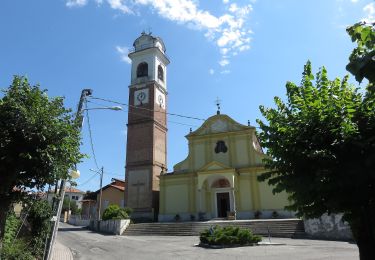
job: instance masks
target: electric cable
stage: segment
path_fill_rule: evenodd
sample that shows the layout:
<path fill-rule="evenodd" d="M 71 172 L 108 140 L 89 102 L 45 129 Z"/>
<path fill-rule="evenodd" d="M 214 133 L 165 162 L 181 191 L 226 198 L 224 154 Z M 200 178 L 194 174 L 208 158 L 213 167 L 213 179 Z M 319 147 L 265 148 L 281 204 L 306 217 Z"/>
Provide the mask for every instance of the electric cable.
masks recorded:
<path fill-rule="evenodd" d="M 86 100 L 85 99 L 85 104 L 86 112 L 88 127 L 90 143 L 91 148 L 92 152 L 95 165 L 98 170 L 99 168 L 97 161 L 95 152 L 92 138 L 92 133 L 91 128 L 89 115 L 88 108 Z"/>
<path fill-rule="evenodd" d="M 88 98 L 92 99 L 101 100 L 107 102 L 113 103 L 125 106 L 134 108 L 136 109 L 147 110 L 149 111 L 162 113 L 183 118 L 193 119 L 196 120 L 205 121 L 205 119 L 189 116 L 173 113 L 165 112 L 167 111 L 154 110 L 142 107 L 132 105 L 111 100 L 102 98 L 94 97 L 91 96 Z"/>

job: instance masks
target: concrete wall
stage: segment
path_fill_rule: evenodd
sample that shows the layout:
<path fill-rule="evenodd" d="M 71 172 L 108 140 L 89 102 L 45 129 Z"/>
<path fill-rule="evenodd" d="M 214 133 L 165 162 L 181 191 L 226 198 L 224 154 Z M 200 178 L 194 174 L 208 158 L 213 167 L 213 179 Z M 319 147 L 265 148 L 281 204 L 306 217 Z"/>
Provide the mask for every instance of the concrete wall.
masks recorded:
<path fill-rule="evenodd" d="M 310 238 L 337 240 L 352 240 L 353 238 L 351 230 L 347 222 L 342 221 L 342 214 L 333 214 L 329 215 L 324 213 L 320 218 L 310 219 L 305 219 L 304 222 L 305 231 Z"/>
<path fill-rule="evenodd" d="M 126 229 L 128 227 L 130 223 L 130 219 L 123 219 L 119 220 L 115 220 L 97 221 L 91 221 L 89 227 L 92 230 L 100 232 L 113 234 L 117 235 L 121 235 Z"/>
<path fill-rule="evenodd" d="M 77 226 L 89 226 L 90 224 L 90 220 L 88 219 L 82 219 L 78 217 L 74 216 L 70 216 L 69 220 L 68 221 L 69 224 Z"/>

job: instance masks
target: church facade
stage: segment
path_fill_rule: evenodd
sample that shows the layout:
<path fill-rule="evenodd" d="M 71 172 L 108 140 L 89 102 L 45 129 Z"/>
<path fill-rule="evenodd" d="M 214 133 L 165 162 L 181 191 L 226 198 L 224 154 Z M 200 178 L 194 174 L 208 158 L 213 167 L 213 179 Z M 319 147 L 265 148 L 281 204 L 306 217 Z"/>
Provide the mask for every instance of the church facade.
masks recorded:
<path fill-rule="evenodd" d="M 125 176 L 125 206 L 133 208 L 132 218 L 152 221 L 197 220 L 219 218 L 245 219 L 254 218 L 268 218 L 276 215 L 280 217 L 291 217 L 292 213 L 284 211 L 284 206 L 288 205 L 287 194 L 283 193 L 272 195 L 272 188 L 266 182 L 258 182 L 257 177 L 266 171 L 262 160 L 266 157 L 259 144 L 256 136 L 254 127 L 240 124 L 236 122 L 228 116 L 218 113 L 205 121 L 201 127 L 187 135 L 189 146 L 189 153 L 186 159 L 175 165 L 172 172 L 167 172 L 167 67 L 169 60 L 166 54 L 166 48 L 161 38 L 152 36 L 151 33 L 143 33 L 135 40 L 132 51 L 128 55 L 132 62 L 131 69 L 131 83 L 129 87 L 129 102 Z"/>
<path fill-rule="evenodd" d="M 174 171 L 160 176 L 160 204 L 159 221 L 172 221 L 177 219 L 186 220 L 204 220 L 216 218 L 248 219 L 255 218 L 288 217 L 292 217 L 293 213 L 283 210 L 288 203 L 287 193 L 281 193 L 276 195 L 272 194 L 272 187 L 265 182 L 259 182 L 256 177 L 266 171 L 262 160 L 266 157 L 259 144 L 254 127 L 242 125 L 236 122 L 227 115 L 221 115 L 218 111 L 218 114 L 207 119 L 201 127 L 187 135 L 189 150 L 187 158 L 174 166 Z"/>

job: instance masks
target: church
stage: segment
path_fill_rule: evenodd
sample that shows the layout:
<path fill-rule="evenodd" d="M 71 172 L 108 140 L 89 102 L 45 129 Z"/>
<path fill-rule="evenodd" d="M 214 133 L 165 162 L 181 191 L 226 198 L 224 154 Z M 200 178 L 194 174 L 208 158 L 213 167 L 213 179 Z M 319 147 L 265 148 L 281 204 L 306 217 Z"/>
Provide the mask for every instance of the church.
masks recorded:
<path fill-rule="evenodd" d="M 187 158 L 174 166 L 172 171 L 167 171 L 167 66 L 170 61 L 166 53 L 166 49 L 162 38 L 143 33 L 135 41 L 129 55 L 132 62 L 131 73 L 131 83 L 129 87 L 129 100 L 128 125 L 125 180 L 125 205 L 134 209 L 133 218 L 151 221 L 183 221 L 221 219 L 249 219 L 256 218 L 289 217 L 294 216 L 292 212 L 285 211 L 284 207 L 288 204 L 288 197 L 286 193 L 272 194 L 272 187 L 265 182 L 258 182 L 257 176 L 267 171 L 262 160 L 268 156 L 263 152 L 256 136 L 255 127 L 238 123 L 227 115 L 221 114 L 219 109 L 216 114 L 209 118 L 196 130 L 186 135 L 189 151 Z"/>

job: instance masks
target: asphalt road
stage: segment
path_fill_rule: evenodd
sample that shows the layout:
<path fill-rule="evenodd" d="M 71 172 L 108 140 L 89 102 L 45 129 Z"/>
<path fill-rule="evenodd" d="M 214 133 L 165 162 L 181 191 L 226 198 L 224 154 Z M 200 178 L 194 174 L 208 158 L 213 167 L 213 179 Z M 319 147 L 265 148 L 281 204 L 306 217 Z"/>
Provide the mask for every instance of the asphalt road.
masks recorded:
<path fill-rule="evenodd" d="M 64 224 L 60 224 L 57 240 L 61 243 L 70 248 L 73 253 L 74 259 L 106 260 L 121 259 L 150 259 L 154 260 L 159 259 L 212 259 L 216 260 L 223 259 L 245 259 L 268 260 L 294 259 L 299 260 L 305 260 L 309 259 L 314 260 L 322 259 L 327 260 L 354 260 L 359 259 L 357 245 L 345 242 L 294 239 L 274 238 L 271 239 L 272 242 L 281 243 L 285 245 L 275 245 L 217 249 L 207 249 L 193 246 L 199 242 L 199 238 L 194 236 L 185 237 L 167 236 L 119 236 L 99 234 L 82 228 Z"/>

